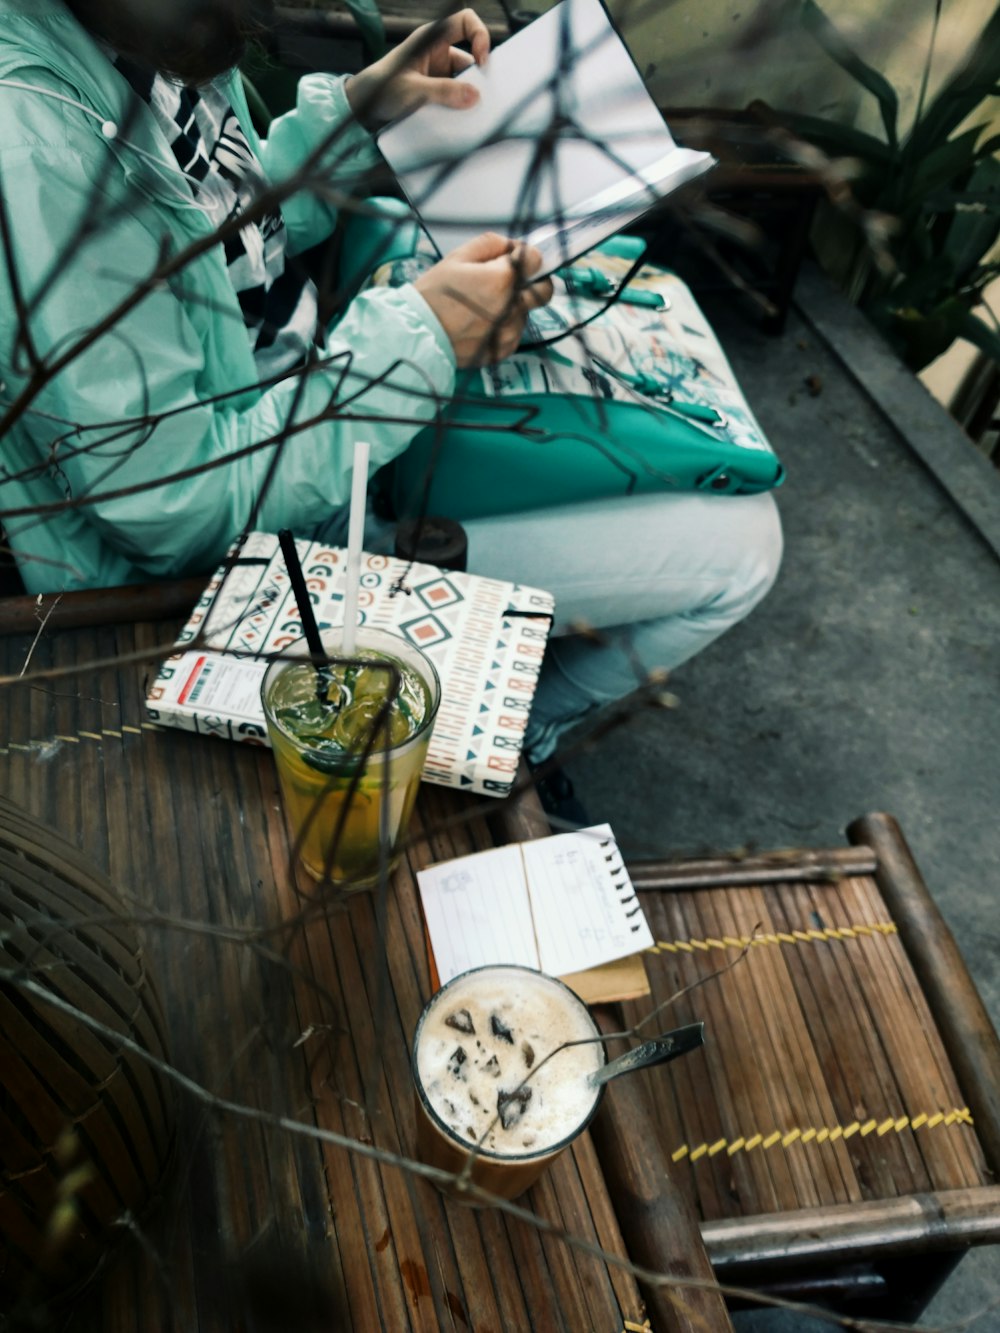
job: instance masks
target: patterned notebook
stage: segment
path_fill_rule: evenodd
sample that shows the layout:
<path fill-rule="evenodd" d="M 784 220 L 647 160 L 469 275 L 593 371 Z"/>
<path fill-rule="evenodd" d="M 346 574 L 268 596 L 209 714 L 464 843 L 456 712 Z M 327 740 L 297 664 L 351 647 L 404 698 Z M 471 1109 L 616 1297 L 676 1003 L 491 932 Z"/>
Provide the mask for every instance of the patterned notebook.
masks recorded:
<path fill-rule="evenodd" d="M 424 650 L 433 661 L 442 681 L 442 700 L 431 738 L 424 780 L 502 798 L 513 785 L 555 603 L 549 593 L 533 588 L 368 553 L 362 556 L 359 607 L 361 623 L 391 629 Z M 248 536 L 227 579 L 221 568 L 209 583 L 177 641 L 178 652 L 163 663 L 147 694 L 146 711 L 152 721 L 204 734 L 267 745 L 259 692 L 268 661 L 259 655 L 277 652 L 302 636 L 301 621 L 275 534 L 253 533 Z M 342 624 L 346 551 L 300 541 L 297 548 L 319 626 L 322 630 Z"/>

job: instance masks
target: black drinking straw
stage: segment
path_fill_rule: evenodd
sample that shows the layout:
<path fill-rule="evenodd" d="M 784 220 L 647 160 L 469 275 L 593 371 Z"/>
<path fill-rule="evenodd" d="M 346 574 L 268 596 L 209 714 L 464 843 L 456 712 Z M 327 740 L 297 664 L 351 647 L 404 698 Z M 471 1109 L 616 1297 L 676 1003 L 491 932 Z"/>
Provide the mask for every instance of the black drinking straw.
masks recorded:
<path fill-rule="evenodd" d="M 323 646 L 304 579 L 293 536 L 289 529 L 281 529 L 278 534 L 279 543 L 284 557 L 293 592 L 303 626 L 304 635 L 317 671 L 317 697 L 321 703 L 328 703 L 328 692 L 330 683 L 329 660 Z"/>

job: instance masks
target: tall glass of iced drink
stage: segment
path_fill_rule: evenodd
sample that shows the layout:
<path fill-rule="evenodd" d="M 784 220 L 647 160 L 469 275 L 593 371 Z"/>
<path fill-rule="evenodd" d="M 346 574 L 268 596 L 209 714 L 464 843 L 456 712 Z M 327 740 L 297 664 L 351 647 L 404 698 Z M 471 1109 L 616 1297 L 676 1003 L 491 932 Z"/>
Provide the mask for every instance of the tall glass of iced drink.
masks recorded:
<path fill-rule="evenodd" d="M 440 683 L 434 666 L 421 651 L 400 636 L 381 629 L 359 627 L 352 659 L 338 658 L 341 631 L 324 633 L 323 644 L 331 659 L 327 667 L 314 666 L 304 642 L 294 647 L 291 656 L 273 661 L 262 681 L 262 700 L 269 737 L 275 758 L 287 821 L 302 864 L 314 878 L 358 889 L 376 883 L 383 860 L 389 869 L 396 863 L 418 788 L 434 719 L 440 702 Z M 384 702 L 394 693 L 388 713 Z"/>
<path fill-rule="evenodd" d="M 459 1175 L 472 1158 L 469 1180 L 504 1199 L 514 1199 L 528 1189 L 549 1165 L 588 1126 L 604 1092 L 590 1078 L 606 1061 L 599 1031 L 581 999 L 561 981 L 529 968 L 511 965 L 491 965 L 464 972 L 447 983 L 428 1001 L 416 1028 L 412 1056 L 416 1109 L 416 1155 L 421 1161 Z"/>

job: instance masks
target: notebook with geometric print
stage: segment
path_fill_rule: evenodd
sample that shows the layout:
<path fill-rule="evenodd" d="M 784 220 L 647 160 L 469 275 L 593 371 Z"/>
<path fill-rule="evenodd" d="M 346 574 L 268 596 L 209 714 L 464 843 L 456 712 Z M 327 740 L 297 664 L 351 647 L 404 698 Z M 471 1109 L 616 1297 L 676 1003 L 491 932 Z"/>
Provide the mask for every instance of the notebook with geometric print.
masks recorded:
<path fill-rule="evenodd" d="M 514 781 L 553 613 L 554 598 L 543 590 L 381 555 L 362 554 L 358 622 L 397 632 L 428 654 L 441 677 L 442 695 L 423 775 L 425 781 L 499 797 L 507 795 Z M 268 657 L 303 636 L 301 621 L 277 537 L 257 531 L 247 536 L 227 577 L 222 566 L 206 588 L 176 642 L 177 651 L 162 664 L 146 695 L 146 712 L 151 721 L 206 735 L 268 745 L 259 693 Z M 342 625 L 346 550 L 302 540 L 295 543 L 320 629 Z"/>

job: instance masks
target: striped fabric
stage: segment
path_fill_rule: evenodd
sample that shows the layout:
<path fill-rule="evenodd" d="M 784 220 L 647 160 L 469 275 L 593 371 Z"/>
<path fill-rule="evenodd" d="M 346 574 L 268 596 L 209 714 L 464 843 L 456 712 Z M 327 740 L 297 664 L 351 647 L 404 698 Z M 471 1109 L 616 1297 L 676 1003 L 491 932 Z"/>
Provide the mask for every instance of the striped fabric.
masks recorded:
<path fill-rule="evenodd" d="M 152 111 L 199 206 L 205 208 L 215 228 L 244 211 L 253 200 L 263 176 L 229 100 L 214 84 L 190 89 L 114 55 L 115 66 Z M 230 237 L 225 244 L 228 271 L 237 294 L 261 379 L 291 370 L 302 362 L 316 335 L 317 299 L 314 284 L 297 263 L 286 264 L 284 221 L 276 209 Z"/>

